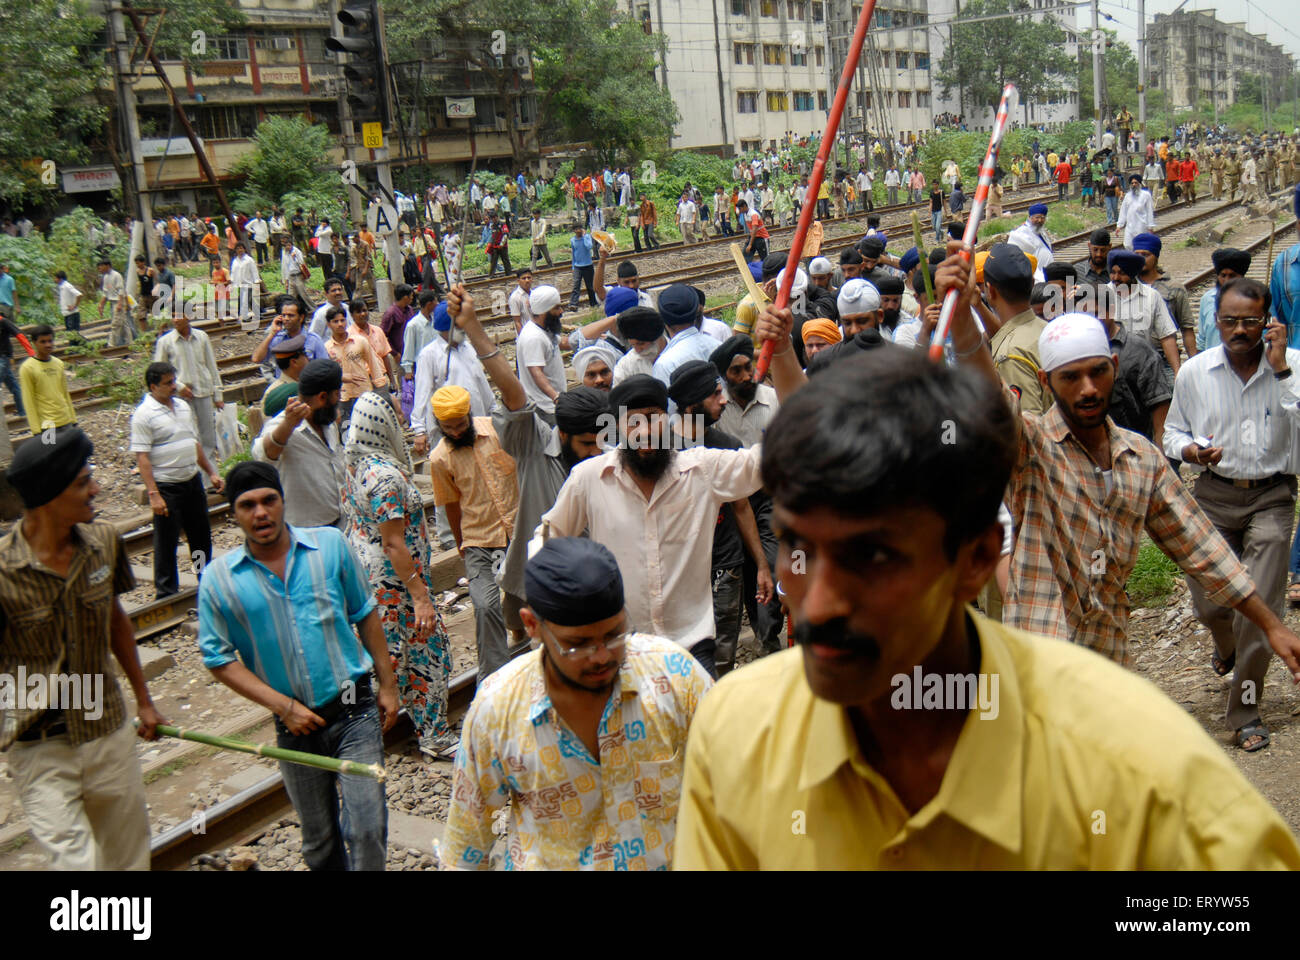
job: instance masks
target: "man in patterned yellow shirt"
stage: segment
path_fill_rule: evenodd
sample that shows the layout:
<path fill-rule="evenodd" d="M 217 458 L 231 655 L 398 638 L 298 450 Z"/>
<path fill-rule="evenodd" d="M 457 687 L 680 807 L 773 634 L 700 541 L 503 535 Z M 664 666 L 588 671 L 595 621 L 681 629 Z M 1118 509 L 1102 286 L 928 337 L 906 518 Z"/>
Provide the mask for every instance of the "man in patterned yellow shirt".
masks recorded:
<path fill-rule="evenodd" d="M 440 862 L 447 869 L 487 869 L 492 865 L 493 813 L 510 804 L 504 863 L 506 869 L 666 870 L 672 858 L 685 743 L 693 715 L 712 682 L 695 658 L 675 642 L 635 632 L 626 612 L 621 574 L 611 551 L 586 538 L 555 538 L 544 544 L 524 569 L 527 606 L 521 612 L 528 634 L 540 648 L 507 664 L 481 685 L 464 723 Z"/>
<path fill-rule="evenodd" d="M 1300 848 L 1284 822 L 1193 719 L 1149 683 L 1087 649 L 1005 627 L 976 614 L 970 604 L 993 573 L 1003 544 L 997 514 L 1016 456 L 1012 415 L 992 382 L 905 351 L 877 350 L 839 363 L 839 374 L 815 378 L 786 401 L 765 434 L 762 468 L 783 545 L 777 575 L 795 621 L 800 648 L 773 656 L 724 677 L 697 713 L 688 746 L 674 864 L 675 869 L 845 869 L 997 868 L 1201 869 L 1300 868 Z M 793 319 L 770 308 L 759 320 L 757 340 L 787 337 Z M 972 322 L 954 323 L 954 351 L 985 350 Z M 953 315 L 969 317 L 967 296 Z"/>

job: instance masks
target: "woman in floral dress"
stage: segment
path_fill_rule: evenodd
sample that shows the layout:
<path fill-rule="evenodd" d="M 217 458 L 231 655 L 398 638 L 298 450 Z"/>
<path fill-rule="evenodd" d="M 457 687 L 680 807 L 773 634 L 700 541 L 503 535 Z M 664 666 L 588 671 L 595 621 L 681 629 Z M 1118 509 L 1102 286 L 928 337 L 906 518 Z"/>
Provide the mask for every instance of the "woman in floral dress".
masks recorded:
<path fill-rule="evenodd" d="M 356 401 L 345 449 L 344 531 L 366 568 L 375 592 L 387 642 L 397 676 L 399 697 L 418 733 L 420 750 L 435 759 L 452 759 L 457 743 L 447 721 L 448 680 L 452 669 L 449 638 L 431 595 L 430 548 L 422 497 L 413 480 L 413 465 L 393 408 L 377 393 L 366 392 Z"/>

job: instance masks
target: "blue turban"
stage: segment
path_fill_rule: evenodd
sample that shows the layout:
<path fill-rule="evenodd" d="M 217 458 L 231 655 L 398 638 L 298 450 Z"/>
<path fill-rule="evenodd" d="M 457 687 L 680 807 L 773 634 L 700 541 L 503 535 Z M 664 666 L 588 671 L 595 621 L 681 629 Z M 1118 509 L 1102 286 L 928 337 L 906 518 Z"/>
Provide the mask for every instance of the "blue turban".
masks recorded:
<path fill-rule="evenodd" d="M 1145 260 L 1140 254 L 1124 249 L 1112 249 L 1107 256 L 1107 270 L 1118 265 L 1123 273 L 1133 279 L 1138 279 L 1145 267 Z"/>
<path fill-rule="evenodd" d="M 1046 204 L 1040 203 L 1035 203 L 1029 207 L 1028 214 L 1030 217 L 1040 214 L 1046 216 L 1048 213 L 1048 208 Z"/>
<path fill-rule="evenodd" d="M 1145 250 L 1154 253 L 1158 258 L 1162 248 L 1162 243 L 1160 238 L 1155 233 L 1145 232 L 1136 236 L 1133 241 L 1132 245 L 1133 251 L 1138 251 Z"/>
<path fill-rule="evenodd" d="M 527 562 L 524 572 L 526 603 L 540 619 L 562 626 L 585 626 L 618 615 L 624 609 L 624 594 L 622 577 L 615 557 L 604 545 L 584 537 L 551 538 Z"/>
<path fill-rule="evenodd" d="M 448 308 L 445 302 L 440 302 L 436 307 L 433 316 L 433 328 L 437 331 L 446 331 L 450 330 L 452 324 Z"/>
<path fill-rule="evenodd" d="M 904 274 L 908 273 L 918 265 L 920 261 L 919 251 L 916 247 L 912 247 L 902 256 L 899 262 L 899 268 Z"/>
<path fill-rule="evenodd" d="M 1293 196 L 1293 204 L 1294 210 L 1297 220 L 1300 220 L 1300 185 L 1298 185 L 1295 190 Z"/>
<path fill-rule="evenodd" d="M 763 262 L 759 260 L 748 262 L 748 267 L 754 280 L 759 283 L 763 282 Z"/>
<path fill-rule="evenodd" d="M 606 317 L 615 316 L 625 310 L 638 304 L 639 296 L 637 291 L 628 287 L 616 286 L 607 291 L 604 302 L 604 310 Z"/>

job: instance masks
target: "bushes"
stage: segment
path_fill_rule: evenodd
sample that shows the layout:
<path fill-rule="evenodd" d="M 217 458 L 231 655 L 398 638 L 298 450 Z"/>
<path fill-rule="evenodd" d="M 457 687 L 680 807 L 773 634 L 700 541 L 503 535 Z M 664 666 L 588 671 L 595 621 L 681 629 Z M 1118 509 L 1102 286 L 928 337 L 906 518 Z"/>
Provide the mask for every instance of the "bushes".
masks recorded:
<path fill-rule="evenodd" d="M 940 179 L 943 166 L 950 158 L 958 163 L 963 184 L 972 188 L 978 179 L 978 170 L 987 150 L 989 134 L 981 132 L 965 132 L 948 130 L 931 136 L 919 151 L 922 171 L 929 182 Z M 1041 133 L 1029 128 L 1021 128 L 1008 131 L 1004 138 L 1000 152 L 1000 166 L 1005 170 L 1011 156 L 1030 156 L 1035 138 L 1043 151 L 1075 150 L 1084 145 L 1093 131 L 1091 121 L 1076 121 L 1053 133 Z"/>

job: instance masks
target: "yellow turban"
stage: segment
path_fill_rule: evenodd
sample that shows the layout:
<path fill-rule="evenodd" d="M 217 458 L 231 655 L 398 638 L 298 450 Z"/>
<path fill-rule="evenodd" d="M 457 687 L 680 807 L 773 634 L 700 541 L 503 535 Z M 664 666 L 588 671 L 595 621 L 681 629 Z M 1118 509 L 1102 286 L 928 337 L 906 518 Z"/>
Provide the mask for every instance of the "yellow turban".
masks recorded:
<path fill-rule="evenodd" d="M 989 255 L 989 251 L 981 251 L 976 253 L 974 258 L 975 276 L 977 283 L 984 283 L 984 267 Z"/>
<path fill-rule="evenodd" d="M 1038 263 L 1038 259 L 1035 255 L 1026 253 L 1025 255 L 1030 264 L 1031 272 L 1037 270 Z"/>
<path fill-rule="evenodd" d="M 809 336 L 816 336 L 832 344 L 841 342 L 843 337 L 839 327 L 829 319 L 821 318 L 813 318 L 805 321 L 801 329 L 801 336 L 806 345 Z"/>
<path fill-rule="evenodd" d="M 432 407 L 434 415 L 439 421 L 453 421 L 468 414 L 471 406 L 471 400 L 469 392 L 463 387 L 455 385 L 449 385 L 439 389 L 432 395 Z"/>

